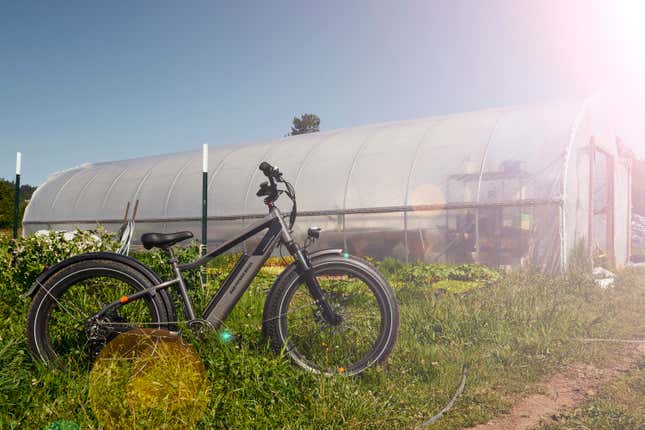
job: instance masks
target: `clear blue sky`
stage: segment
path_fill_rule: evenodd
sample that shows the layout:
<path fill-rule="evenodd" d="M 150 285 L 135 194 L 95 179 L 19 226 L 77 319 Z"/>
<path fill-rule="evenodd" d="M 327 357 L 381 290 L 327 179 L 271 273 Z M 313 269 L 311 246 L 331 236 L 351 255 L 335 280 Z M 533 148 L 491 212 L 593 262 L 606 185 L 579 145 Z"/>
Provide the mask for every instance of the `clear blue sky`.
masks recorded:
<path fill-rule="evenodd" d="M 631 70 L 632 59 L 645 75 L 645 63 L 631 57 L 642 56 L 642 43 L 629 45 L 641 36 L 623 32 L 623 20 L 644 9 L 637 6 L 612 6 L 613 2 L 492 0 L 448 1 L 302 1 L 165 2 L 161 1 L 113 2 L 62 1 L 58 2 L 4 2 L 0 10 L 0 177 L 13 178 L 15 150 L 23 151 L 23 182 L 39 185 L 53 171 L 93 162 L 196 149 L 205 141 L 213 145 L 247 142 L 284 136 L 294 115 L 306 112 L 319 114 L 323 130 L 363 124 L 565 98 L 585 97 L 608 82 L 625 81 L 622 74 L 598 72 L 615 66 Z M 643 80 L 631 74 L 625 79 L 638 87 Z"/>

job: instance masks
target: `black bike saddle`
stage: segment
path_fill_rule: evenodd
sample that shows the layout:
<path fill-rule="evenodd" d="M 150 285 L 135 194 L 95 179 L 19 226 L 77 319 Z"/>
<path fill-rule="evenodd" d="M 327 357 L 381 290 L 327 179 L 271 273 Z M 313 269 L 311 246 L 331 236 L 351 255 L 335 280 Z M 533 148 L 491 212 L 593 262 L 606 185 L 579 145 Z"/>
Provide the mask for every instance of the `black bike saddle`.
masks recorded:
<path fill-rule="evenodd" d="M 150 249 L 154 247 L 165 249 L 175 244 L 184 240 L 192 238 L 193 236 L 192 232 L 188 231 L 178 232 L 165 234 L 161 233 L 146 233 L 141 236 L 141 242 L 145 249 Z"/>

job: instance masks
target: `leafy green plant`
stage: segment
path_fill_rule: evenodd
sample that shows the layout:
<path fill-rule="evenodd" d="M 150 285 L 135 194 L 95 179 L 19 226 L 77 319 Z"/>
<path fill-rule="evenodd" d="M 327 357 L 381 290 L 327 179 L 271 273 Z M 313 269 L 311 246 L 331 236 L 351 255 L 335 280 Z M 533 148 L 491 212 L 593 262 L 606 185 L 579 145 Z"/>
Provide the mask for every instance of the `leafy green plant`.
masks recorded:
<path fill-rule="evenodd" d="M 142 262 L 149 267 L 163 279 L 169 279 L 174 277 L 171 267 L 168 262 L 168 255 L 163 251 L 158 249 L 154 249 L 149 251 L 140 251 L 132 252 L 131 256 Z M 224 254 L 211 260 L 206 267 L 207 278 L 212 280 L 218 283 L 224 280 L 239 257 L 239 254 Z M 177 260 L 181 263 L 185 263 L 192 262 L 200 258 L 200 245 L 197 241 L 193 241 L 186 246 L 173 248 L 173 252 Z M 189 271 L 184 271 L 182 274 L 188 286 L 191 287 L 200 286 L 202 282 L 201 268 Z"/>
<path fill-rule="evenodd" d="M 5 255 L 9 261 L 4 260 L 11 272 L 13 282 L 18 285 L 29 286 L 44 269 L 77 254 L 98 251 L 115 251 L 117 244 L 113 235 L 101 229 L 94 231 L 58 232 L 52 231 L 41 234 L 35 234 L 10 242 Z"/>
<path fill-rule="evenodd" d="M 452 293 L 462 293 L 481 286 L 481 283 L 477 281 L 468 281 L 454 280 L 451 279 L 447 280 L 442 280 L 437 282 L 433 284 L 433 288 L 438 291 L 444 291 Z"/>
<path fill-rule="evenodd" d="M 426 264 L 418 262 L 409 264 L 405 264 L 397 260 L 391 258 L 387 258 L 378 263 L 378 268 L 392 280 L 397 283 L 406 285 L 425 286 L 429 286 L 437 282 L 448 280 L 470 282 L 492 282 L 500 279 L 500 273 L 482 265 L 472 264 L 451 265 L 445 264 Z"/>
<path fill-rule="evenodd" d="M 375 262 L 376 265 L 381 272 L 387 276 L 393 276 L 405 266 L 405 263 L 398 259 L 396 259 L 391 257 L 387 257 L 382 260 Z"/>

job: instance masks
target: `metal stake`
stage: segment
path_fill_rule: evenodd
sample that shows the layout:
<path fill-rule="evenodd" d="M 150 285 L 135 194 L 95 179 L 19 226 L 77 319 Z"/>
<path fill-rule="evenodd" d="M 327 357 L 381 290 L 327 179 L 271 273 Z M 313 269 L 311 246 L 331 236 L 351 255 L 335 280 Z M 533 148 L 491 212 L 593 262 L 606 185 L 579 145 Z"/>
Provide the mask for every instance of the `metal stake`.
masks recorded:
<path fill-rule="evenodd" d="M 203 160 L 202 183 L 202 224 L 200 253 L 203 257 L 207 252 L 207 230 L 208 216 L 207 211 L 208 189 L 208 144 L 203 144 Z M 203 292 L 207 282 L 207 275 L 206 266 L 202 265 L 200 272 L 200 279 Z"/>
<path fill-rule="evenodd" d="M 207 191 L 208 183 L 208 144 L 203 144 L 203 162 L 202 185 L 202 236 L 201 240 L 202 244 L 202 255 L 205 255 L 207 250 L 206 248 L 207 242 L 207 228 L 208 216 L 207 211 L 208 189 Z"/>

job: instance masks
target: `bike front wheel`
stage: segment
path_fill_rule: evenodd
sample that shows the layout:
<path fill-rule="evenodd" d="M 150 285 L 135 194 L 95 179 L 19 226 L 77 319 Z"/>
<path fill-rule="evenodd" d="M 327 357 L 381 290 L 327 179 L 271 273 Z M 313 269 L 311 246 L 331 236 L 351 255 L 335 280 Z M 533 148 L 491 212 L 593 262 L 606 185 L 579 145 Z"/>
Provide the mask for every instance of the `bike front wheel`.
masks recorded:
<path fill-rule="evenodd" d="M 304 279 L 291 268 L 290 273 L 277 279 L 269 294 L 265 307 L 263 329 L 273 349 L 278 352 L 284 349 L 295 363 L 307 370 L 328 375 L 336 374 L 355 375 L 378 363 L 385 361 L 394 347 L 398 333 L 399 321 L 398 306 L 392 290 L 386 280 L 367 262 L 354 257 L 346 258 L 338 255 L 313 258 L 311 263 L 316 278 L 329 305 L 341 318 L 340 323 L 332 324 L 325 320 L 316 301 L 310 294 Z"/>

